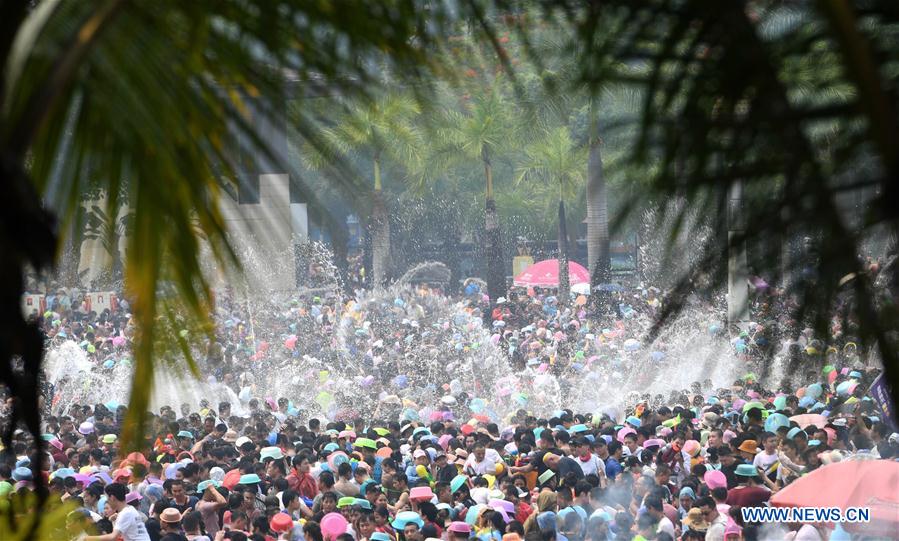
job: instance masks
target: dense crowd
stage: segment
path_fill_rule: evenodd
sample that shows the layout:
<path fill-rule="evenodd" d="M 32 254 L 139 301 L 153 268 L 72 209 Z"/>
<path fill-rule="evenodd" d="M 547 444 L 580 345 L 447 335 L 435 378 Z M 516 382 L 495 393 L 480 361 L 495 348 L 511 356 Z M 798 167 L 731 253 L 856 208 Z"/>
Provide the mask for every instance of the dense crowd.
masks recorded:
<path fill-rule="evenodd" d="M 656 288 L 622 288 L 607 292 L 599 309 L 580 295 L 563 304 L 549 292 L 521 289 L 490 304 L 474 283 L 466 285 L 447 314 L 434 307 L 444 294 L 424 286 L 398 293 L 390 301 L 332 296 L 282 299 L 262 307 L 221 297 L 217 306 L 218 333 L 200 361 L 203 373 L 232 388 L 239 402 L 203 400 L 198 404 L 169 404 L 152 413 L 149 438 L 141 452 L 121 453 L 118 441 L 127 407 L 101 400 L 59 403 L 65 381 L 47 385 L 43 435 L 48 451 L 33 468 L 29 433 L 18 431 L 0 469 L 0 506 L 33 489 L 35 472 L 46 477 L 53 499 L 74 504 L 67 522 L 72 538 L 153 541 L 232 539 L 334 541 L 460 541 L 700 539 L 836 539 L 847 533 L 822 524 L 793 524 L 779 528 L 744 522 L 740 508 L 764 505 L 790 482 L 835 462 L 899 458 L 899 437 L 880 415 L 867 391 L 879 371 L 861 358 L 852 339 L 852 322 L 836 321 L 828 344 L 787 318 L 789 300 L 760 286 L 751 311 L 754 322 L 742 332 L 703 322 L 702 334 L 720 337 L 745 367 L 730 385 L 716 387 L 708 378 L 664 395 L 634 392 L 601 411 L 549 410 L 536 396 L 534 378 L 544 374 L 560 380 L 561 404 L 584 403 L 575 391 L 597 365 L 626 361 L 648 363 L 674 351 L 641 351 L 632 347 L 662 305 Z M 50 296 L 42 321 L 50 345 L 74 340 L 101 372 L 126 362 L 132 330 L 126 302 L 114 312 L 91 313 L 65 290 Z M 275 373 L 298 361 L 345 374 L 325 399 L 302 403 L 294 396 L 267 396 L 259 373 Z M 472 381 L 454 380 L 452 371 L 417 373 L 423 351 L 449 365 L 477 361 L 484 336 L 509 362 L 510 374 L 487 374 L 496 367 L 468 367 L 479 375 Z M 775 359 L 804 369 L 791 380 L 763 384 L 755 374 Z M 376 408 L 362 407 L 362 395 L 375 398 Z M 713 307 L 693 301 L 712 316 Z"/>

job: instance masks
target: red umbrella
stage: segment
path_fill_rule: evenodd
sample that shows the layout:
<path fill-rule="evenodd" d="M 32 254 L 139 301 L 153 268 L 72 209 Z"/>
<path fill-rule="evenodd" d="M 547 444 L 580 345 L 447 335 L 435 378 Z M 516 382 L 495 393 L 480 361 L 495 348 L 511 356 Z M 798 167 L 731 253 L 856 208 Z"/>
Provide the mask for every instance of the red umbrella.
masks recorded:
<path fill-rule="evenodd" d="M 558 287 L 559 283 L 559 261 L 556 259 L 551 259 L 538 262 L 524 269 L 519 275 L 514 278 L 514 285 L 522 287 Z M 569 280 L 571 285 L 590 282 L 590 277 L 588 271 L 582 266 L 577 263 L 569 261 Z"/>
<path fill-rule="evenodd" d="M 873 536 L 894 535 L 899 529 L 899 463 L 886 460 L 848 460 L 824 466 L 798 479 L 771 497 L 771 504 L 780 507 L 837 507 L 844 511 L 850 507 L 866 507 L 870 509 L 870 523 L 843 523 L 842 527 L 848 531 L 858 531 Z"/>

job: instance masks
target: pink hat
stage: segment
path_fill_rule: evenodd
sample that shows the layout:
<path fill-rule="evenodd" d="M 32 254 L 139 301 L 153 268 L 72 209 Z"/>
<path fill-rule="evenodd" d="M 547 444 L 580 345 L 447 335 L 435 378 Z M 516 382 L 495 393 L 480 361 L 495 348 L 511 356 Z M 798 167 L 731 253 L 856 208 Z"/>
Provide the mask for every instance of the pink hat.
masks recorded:
<path fill-rule="evenodd" d="M 449 442 L 452 438 L 452 436 L 448 434 L 442 434 L 438 440 L 438 444 L 446 451 L 448 450 L 448 446 Z"/>
<path fill-rule="evenodd" d="M 338 436 L 339 440 L 340 438 L 354 440 L 356 439 L 356 434 L 354 431 L 348 430 L 344 430 L 339 433 Z"/>
<path fill-rule="evenodd" d="M 488 505 L 495 509 L 503 508 L 507 513 L 515 514 L 515 509 L 514 504 L 510 501 L 497 498 L 489 500 Z"/>
<path fill-rule="evenodd" d="M 433 499 L 435 495 L 429 486 L 417 486 L 419 487 L 414 487 L 410 490 L 409 497 L 411 500 L 420 501 L 429 501 Z"/>
<path fill-rule="evenodd" d="M 692 457 L 696 457 L 699 452 L 701 447 L 699 442 L 695 440 L 688 440 L 684 442 L 683 449 L 686 453 Z"/>
<path fill-rule="evenodd" d="M 736 433 L 730 430 L 724 430 L 722 438 L 724 443 L 728 443 L 733 439 L 736 437 Z"/>
<path fill-rule="evenodd" d="M 471 534 L 471 527 L 465 522 L 457 521 L 453 521 L 447 529 L 448 531 L 456 533 L 460 533 Z"/>
<path fill-rule="evenodd" d="M 726 477 L 724 473 L 718 470 L 710 470 L 705 473 L 703 479 L 707 486 L 711 489 L 722 487 L 727 487 L 727 482 Z"/>
<path fill-rule="evenodd" d="M 661 439 L 653 438 L 652 439 L 648 439 L 644 441 L 643 446 L 644 449 L 647 449 L 651 447 L 661 447 L 665 445 L 665 441 Z"/>
<path fill-rule="evenodd" d="M 628 427 L 624 427 L 618 431 L 617 436 L 617 440 L 622 443 L 624 442 L 624 439 L 627 434 L 636 434 L 636 431 L 632 428 Z"/>
<path fill-rule="evenodd" d="M 54 438 L 48 442 L 49 444 L 50 445 L 60 451 L 64 450 L 63 449 L 63 443 L 58 439 Z"/>
<path fill-rule="evenodd" d="M 138 501 L 142 499 L 142 497 L 140 493 L 136 491 L 132 491 L 126 495 L 125 501 L 128 505 L 129 504 L 135 501 Z"/>
<path fill-rule="evenodd" d="M 413 458 L 427 457 L 429 455 L 422 449 L 416 449 L 413 454 Z"/>

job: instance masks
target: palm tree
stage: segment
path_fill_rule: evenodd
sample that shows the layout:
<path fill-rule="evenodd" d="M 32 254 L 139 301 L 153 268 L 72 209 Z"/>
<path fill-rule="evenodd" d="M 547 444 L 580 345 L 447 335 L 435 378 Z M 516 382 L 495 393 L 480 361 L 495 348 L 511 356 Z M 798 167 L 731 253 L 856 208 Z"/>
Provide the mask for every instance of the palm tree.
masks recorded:
<path fill-rule="evenodd" d="M 476 160 L 483 165 L 485 184 L 485 250 L 487 262 L 487 286 L 489 298 L 493 301 L 505 294 L 505 268 L 502 252 L 499 222 L 494 195 L 494 172 L 493 161 L 506 152 L 511 138 L 514 134 L 510 104 L 504 100 L 496 83 L 489 88 L 474 96 L 458 110 L 446 108 L 436 130 L 436 140 L 434 152 L 427 163 L 436 170 L 441 170 L 441 164 L 454 163 L 460 160 Z"/>
<path fill-rule="evenodd" d="M 586 195 L 587 203 L 587 241 L 588 267 L 591 289 L 609 281 L 611 268 L 608 203 L 601 148 L 602 142 L 599 124 L 599 107 L 597 97 L 591 95 L 589 106 L 588 148 L 589 152 L 587 167 Z"/>
<path fill-rule="evenodd" d="M 421 169 L 422 140 L 412 120 L 421 112 L 416 99 L 404 94 L 390 93 L 377 98 L 346 104 L 333 120 L 329 120 L 331 126 L 322 128 L 317 144 L 307 144 L 304 154 L 305 162 L 310 168 L 320 170 L 353 158 L 370 160 L 373 179 L 370 198 L 360 198 L 358 193 L 352 198 L 363 205 L 370 199 L 370 208 L 359 209 L 369 214 L 369 224 L 372 240 L 372 283 L 377 287 L 386 285 L 389 278 L 390 255 L 391 247 L 388 205 L 383 191 L 382 168 L 386 159 L 408 171 Z"/>
<path fill-rule="evenodd" d="M 582 190 L 585 179 L 584 166 L 586 155 L 584 148 L 576 145 L 566 126 L 548 130 L 525 150 L 525 155 L 518 169 L 517 184 L 528 182 L 528 190 L 538 192 L 547 189 L 558 189 L 558 204 L 559 296 L 560 302 L 566 303 L 569 297 L 568 240 L 564 201 L 566 196 L 573 197 Z"/>
<path fill-rule="evenodd" d="M 427 12 L 427 26 L 416 2 L 374 3 L 350 0 L 335 11 L 330 5 L 291 0 L 276 3 L 225 0 L 188 2 L 39 2 L 13 0 L 0 4 L 0 183 L 7 200 L 0 222 L 0 249 L 4 255 L 0 270 L 0 363 L 0 381 L 16 399 L 2 441 L 8 447 L 16 425 L 24 423 L 42 453 L 39 396 L 43 340 L 37 323 L 25 321 L 19 307 L 26 264 L 40 271 L 51 267 L 60 242 L 55 224 L 83 223 L 81 197 L 89 183 L 108 194 L 105 211 L 109 216 L 124 203 L 134 212 L 123 264 L 126 290 L 138 330 L 134 350 L 134 383 L 121 441 L 123 451 L 140 446 L 155 369 L 165 359 L 176 359 L 162 348 L 174 347 L 186 354 L 188 366 L 196 373 L 187 341 L 178 330 L 189 324 L 189 337 L 209 336 L 212 332 L 210 285 L 200 268 L 201 246 L 207 246 L 222 266 L 240 266 L 227 237 L 219 206 L 223 178 L 236 178 L 233 151 L 223 144 L 237 131 L 251 155 L 278 162 L 250 120 L 248 100 L 257 100 L 259 113 L 275 126 L 288 79 L 303 87 L 324 86 L 349 97 L 366 95 L 378 83 L 368 60 L 390 50 L 388 64 L 413 80 L 426 72 L 426 49 L 443 27 L 446 12 L 433 5 Z M 16 536 L 34 537 L 40 522 L 38 518 L 16 524 Z M 39 453 L 31 460 L 41 499 L 46 496 Z M 316 131 L 309 112 L 296 125 L 302 134 Z M 299 184 L 305 199 L 315 206 L 316 194 Z M 127 178 L 127 191 L 119 193 Z"/>

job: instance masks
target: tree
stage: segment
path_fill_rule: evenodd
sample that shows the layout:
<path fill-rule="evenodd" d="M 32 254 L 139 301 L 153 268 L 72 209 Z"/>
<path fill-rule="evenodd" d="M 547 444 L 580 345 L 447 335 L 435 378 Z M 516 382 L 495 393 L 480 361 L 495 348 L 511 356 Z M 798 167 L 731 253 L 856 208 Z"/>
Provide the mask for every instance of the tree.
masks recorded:
<path fill-rule="evenodd" d="M 329 120 L 330 126 L 322 128 L 317 144 L 308 144 L 304 155 L 310 168 L 321 170 L 357 157 L 371 162 L 373 180 L 370 195 L 370 208 L 358 209 L 369 214 L 369 226 L 372 238 L 372 280 L 375 287 L 387 285 L 391 254 L 390 225 L 387 201 L 383 192 L 382 167 L 386 159 L 409 171 L 420 169 L 422 142 L 418 131 L 412 121 L 420 112 L 418 102 L 410 96 L 392 92 L 376 98 L 344 104 L 339 114 Z M 354 200 L 364 205 L 367 199 L 355 194 Z"/>
<path fill-rule="evenodd" d="M 584 169 L 586 154 L 583 147 L 577 147 L 566 126 L 547 130 L 533 143 L 525 149 L 525 155 L 518 170 L 517 183 L 530 182 L 530 188 L 537 192 L 557 187 L 558 191 L 558 234 L 559 266 L 559 298 L 561 303 L 567 303 L 569 295 L 568 244 L 564 202 L 567 193 L 570 198 L 582 190 L 585 178 Z"/>
<path fill-rule="evenodd" d="M 639 136 L 631 154 L 632 165 L 646 167 L 650 191 L 662 199 L 682 193 L 687 203 L 678 212 L 681 223 L 689 212 L 713 217 L 721 205 L 721 196 L 737 183 L 743 187 L 742 207 L 745 229 L 724 243 L 707 242 L 686 275 L 680 277 L 656 325 L 657 330 L 679 311 L 700 274 L 715 276 L 720 287 L 729 252 L 746 242 L 766 243 L 772 239 L 809 237 L 812 258 L 794 258 L 781 267 L 776 257 L 759 257 L 751 263 L 771 282 L 779 283 L 785 267 L 792 278 L 784 295 L 798 299 L 791 319 L 816 330 L 819 336 L 833 338 L 833 328 L 853 329 L 854 337 L 879 355 L 896 403 L 899 390 L 899 313 L 891 290 L 878 288 L 880 270 L 860 256 L 873 240 L 899 234 L 899 125 L 899 72 L 892 68 L 899 31 L 899 17 L 892 2 L 876 1 L 859 6 L 843 1 L 792 4 L 777 2 L 686 2 L 613 0 L 584 7 L 580 2 L 560 2 L 546 16 L 564 21 L 557 27 L 571 32 L 582 43 L 598 43 L 584 50 L 582 80 L 620 81 L 644 93 L 639 122 Z M 860 189 L 873 192 L 861 215 L 855 217 L 837 202 Z M 653 21 L 652 25 L 640 25 L 635 21 Z"/>
<path fill-rule="evenodd" d="M 602 141 L 599 123 L 599 107 L 597 97 L 590 97 L 589 112 L 588 144 L 589 154 L 587 168 L 586 197 L 587 201 L 587 247 L 591 289 L 609 281 L 611 274 L 610 244 L 608 202 L 606 191 L 606 182 L 603 166 L 601 145 Z"/>
<path fill-rule="evenodd" d="M 175 347 L 185 354 L 188 367 L 196 373 L 187 340 L 177 330 L 187 324 L 190 338 L 212 335 L 209 285 L 199 263 L 203 244 L 223 266 L 240 266 L 226 236 L 218 205 L 222 178 L 236 178 L 232 151 L 222 143 L 238 131 L 252 155 L 278 161 L 249 121 L 247 99 L 259 99 L 259 115 L 269 119 L 286 97 L 286 78 L 303 85 L 336 88 L 345 96 L 364 96 L 379 82 L 368 61 L 387 49 L 391 54 L 379 64 L 415 80 L 428 71 L 426 51 L 434 36 L 444 34 L 447 15 L 439 6 L 427 10 L 427 25 L 416 2 L 403 0 L 386 4 L 350 1 L 336 10 L 330 5 L 289 0 L 276 3 L 231 1 L 161 2 L 39 2 L 14 0 L 0 4 L 0 63 L 0 185 L 7 197 L 7 210 L 0 218 L 0 246 L 4 255 L 0 270 L 0 381 L 16 399 L 3 439 L 7 447 L 18 423 L 23 422 L 38 444 L 32 464 L 40 498 L 47 496 L 40 469 L 42 446 L 38 399 L 43 340 L 37 324 L 25 321 L 19 308 L 25 265 L 41 270 L 52 266 L 59 240 L 55 223 L 80 223 L 81 195 L 88 179 L 109 195 L 105 211 L 108 216 L 124 202 L 133 210 L 133 234 L 129 237 L 124 264 L 125 285 L 138 331 L 134 349 L 134 378 L 121 449 L 140 447 L 155 367 L 164 359 L 183 358 L 162 354 L 164 347 Z M 311 133 L 317 129 L 306 114 L 297 125 L 299 132 Z M 34 536 L 40 520 L 22 525 L 22 536 Z M 315 203 L 315 194 L 301 186 L 308 201 Z M 126 177 L 129 187 L 122 198 L 118 193 Z M 61 146 L 64 133 L 71 136 L 71 145 Z M 21 359 L 22 370 L 14 370 L 14 359 Z"/>
<path fill-rule="evenodd" d="M 445 109 L 436 129 L 435 148 L 429 162 L 432 166 L 436 162 L 451 163 L 466 159 L 476 160 L 482 164 L 484 173 L 485 199 L 485 250 L 487 261 L 487 278 L 488 294 L 492 301 L 505 294 L 505 267 L 500 239 L 500 228 L 494 195 L 493 162 L 507 150 L 512 136 L 514 122 L 507 103 L 502 96 L 497 83 L 473 96 L 459 109 Z"/>

